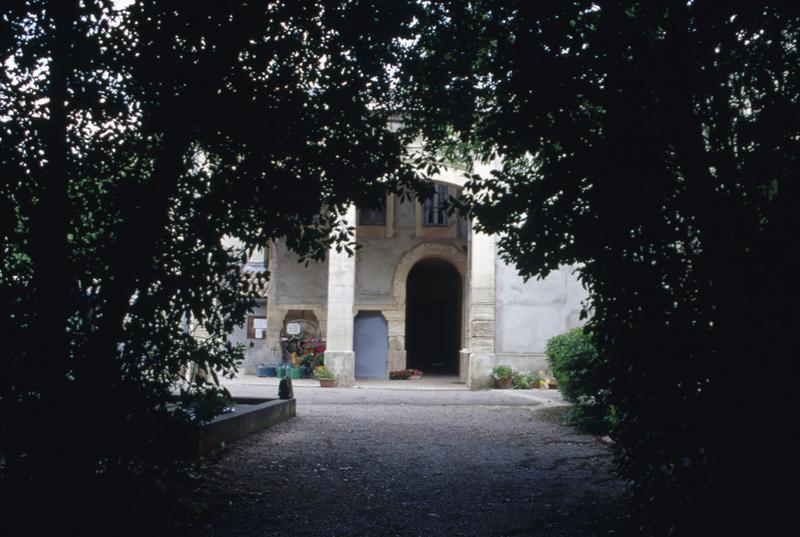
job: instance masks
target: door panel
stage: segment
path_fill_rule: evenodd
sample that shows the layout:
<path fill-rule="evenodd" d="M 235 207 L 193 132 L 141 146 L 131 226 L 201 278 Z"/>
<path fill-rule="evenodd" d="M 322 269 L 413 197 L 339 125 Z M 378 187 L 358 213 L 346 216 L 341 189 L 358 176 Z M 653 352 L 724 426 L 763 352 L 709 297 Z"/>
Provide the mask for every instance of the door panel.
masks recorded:
<path fill-rule="evenodd" d="M 388 373 L 387 368 L 388 344 L 388 328 L 387 323 L 380 312 L 361 312 L 355 317 L 354 328 L 355 374 L 356 378 L 369 379 L 385 379 Z"/>

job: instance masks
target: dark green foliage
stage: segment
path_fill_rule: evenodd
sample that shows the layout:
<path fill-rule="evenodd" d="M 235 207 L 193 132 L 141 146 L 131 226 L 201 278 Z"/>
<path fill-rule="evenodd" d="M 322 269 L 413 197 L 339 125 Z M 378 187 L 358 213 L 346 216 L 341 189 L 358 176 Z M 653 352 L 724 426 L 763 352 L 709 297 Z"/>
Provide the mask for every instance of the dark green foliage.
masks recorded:
<path fill-rule="evenodd" d="M 590 335 L 580 328 L 576 328 L 564 334 L 549 338 L 545 351 L 551 371 L 557 381 L 559 389 L 566 399 L 572 402 L 575 406 L 572 412 L 572 417 L 575 422 L 595 433 L 608 433 L 614 417 L 608 401 L 613 372 L 608 361 L 602 357 L 594 344 Z"/>
<path fill-rule="evenodd" d="M 548 340 L 545 351 L 551 371 L 557 380 L 561 393 L 569 400 L 574 402 L 582 396 L 590 396 L 608 387 L 609 380 L 608 371 L 602 371 L 604 362 L 601 358 L 589 335 L 580 328 L 575 328 L 564 334 L 552 337 Z"/>
<path fill-rule="evenodd" d="M 125 6 L 109 1 L 30 0 L 6 2 L 0 21 L 0 50 L 5 71 L 0 82 L 0 300 L 6 357 L 0 381 L 0 477 L 6 498 L 16 498 L 18 506 L 44 506 L 69 535 L 93 513 L 119 514 L 128 510 L 125 494 L 101 493 L 106 508 L 98 508 L 76 491 L 100 490 L 106 475 L 154 478 L 146 471 L 177 467 L 166 437 L 197 422 L 170 401 L 174 392 L 209 403 L 217 400 L 216 376 L 232 374 L 243 351 L 228 342 L 227 335 L 262 294 L 268 274 L 243 272 L 243 261 L 252 250 L 278 238 L 305 258 L 322 259 L 332 241 L 348 241 L 348 224 L 338 217 L 350 203 L 371 206 L 391 192 L 418 185 L 414 169 L 401 160 L 405 141 L 389 130 L 384 96 L 392 83 L 386 67 L 396 62 L 398 43 L 413 14 L 409 3 L 387 1 L 380 10 L 371 2 L 160 2 L 144 0 Z M 197 363 L 210 375 L 207 382 L 184 378 L 186 364 Z M 130 508 L 130 520 L 146 520 Z M 195 417 L 207 419 L 211 412 L 194 412 Z M 223 236 L 238 240 L 236 247 L 222 240 Z"/>
<path fill-rule="evenodd" d="M 797 225 L 796 185 L 800 172 L 800 6 L 795 2 L 666 2 L 635 0 L 615 1 L 515 2 L 480 0 L 432 2 L 418 25 L 417 47 L 410 48 L 398 97 L 407 110 L 407 124 L 431 140 L 435 155 L 452 154 L 437 147 L 456 143 L 488 161 L 499 154 L 504 162 L 488 176 L 473 175 L 466 189 L 466 207 L 486 231 L 500 233 L 499 251 L 526 276 L 542 277 L 560 265 L 577 263 L 579 277 L 591 295 L 589 328 L 610 370 L 609 402 L 616 410 L 615 437 L 619 467 L 640 506 L 660 512 L 666 530 L 681 535 L 721 532 L 729 512 L 750 512 L 752 491 L 765 488 L 762 476 L 786 475 L 777 465 L 787 450 L 744 431 L 775 414 L 756 412 L 741 382 L 766 363 L 790 367 L 780 336 L 793 316 L 784 283 L 791 281 L 787 256 Z M 769 470 L 743 471 L 754 460 L 773 464 Z M 775 396 L 792 393 L 781 387 Z M 763 514 L 751 520 L 772 520 Z M 789 400 L 776 405 L 791 408 Z"/>

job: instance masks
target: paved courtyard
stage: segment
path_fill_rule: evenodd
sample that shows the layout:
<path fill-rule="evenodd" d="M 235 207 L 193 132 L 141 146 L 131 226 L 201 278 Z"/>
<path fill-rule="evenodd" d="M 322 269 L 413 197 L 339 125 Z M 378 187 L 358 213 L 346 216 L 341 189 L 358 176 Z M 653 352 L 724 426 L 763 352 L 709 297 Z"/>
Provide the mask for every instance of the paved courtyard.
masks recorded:
<path fill-rule="evenodd" d="M 366 386 L 361 389 L 326 389 L 297 386 L 298 416 L 229 446 L 211 472 L 213 486 L 229 499 L 201 529 L 203 534 L 218 536 L 474 536 L 499 535 L 584 536 L 606 534 L 613 524 L 623 484 L 612 475 L 609 446 L 593 436 L 584 435 L 562 424 L 564 408 L 556 391 L 471 391 L 418 384 L 401 391 L 395 382 L 386 386 Z M 231 385 L 234 394 L 255 395 L 273 387 L 261 383 Z"/>

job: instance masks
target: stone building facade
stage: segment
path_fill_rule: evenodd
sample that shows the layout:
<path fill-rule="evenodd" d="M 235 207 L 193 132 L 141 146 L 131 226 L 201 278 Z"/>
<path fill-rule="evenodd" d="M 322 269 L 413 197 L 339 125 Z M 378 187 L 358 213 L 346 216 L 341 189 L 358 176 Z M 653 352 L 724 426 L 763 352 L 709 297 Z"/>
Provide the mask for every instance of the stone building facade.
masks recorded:
<path fill-rule="evenodd" d="M 362 246 L 354 256 L 332 250 L 324 263 L 298 264 L 296 256 L 280 243 L 271 244 L 263 255 L 271 273 L 266 301 L 253 314 L 253 318 L 266 318 L 266 330 L 256 333 L 252 318 L 233 338 L 252 342 L 241 374 L 254 374 L 258 364 L 280 362 L 280 341 L 289 322 L 303 318 L 317 325 L 327 345 L 325 364 L 336 374 L 338 386 L 350 386 L 357 378 L 385 378 L 389 371 L 414 367 L 429 373 L 457 375 L 473 390 L 492 386 L 487 370 L 499 363 L 509 364 L 518 369 L 535 371 L 546 368 L 544 349 L 548 338 L 579 325 L 579 316 L 586 293 L 569 267 L 565 267 L 542 280 L 523 281 L 496 253 L 496 237 L 477 232 L 467 219 L 438 211 L 439 201 L 449 195 L 458 196 L 463 185 L 463 172 L 449 168 L 435 178 L 436 196 L 422 203 L 387 197 L 384 211 L 364 211 L 352 206 L 346 216 L 347 222 L 356 222 L 356 241 Z"/>

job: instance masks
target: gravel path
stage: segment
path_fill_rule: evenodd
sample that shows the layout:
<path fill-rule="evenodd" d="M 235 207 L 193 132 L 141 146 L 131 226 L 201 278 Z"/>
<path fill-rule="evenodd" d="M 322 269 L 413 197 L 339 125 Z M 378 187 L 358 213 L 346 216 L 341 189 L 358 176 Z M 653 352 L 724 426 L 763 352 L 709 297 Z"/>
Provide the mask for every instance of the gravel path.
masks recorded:
<path fill-rule="evenodd" d="M 480 536 L 503 535 L 579 536 L 607 535 L 623 485 L 611 474 L 610 449 L 598 439 L 562 425 L 563 407 L 542 405 L 533 399 L 509 392 L 346 390 L 309 389 L 298 392 L 298 416 L 230 446 L 213 470 L 215 486 L 232 500 L 224 509 L 218 509 L 202 533 L 212 536 Z"/>

